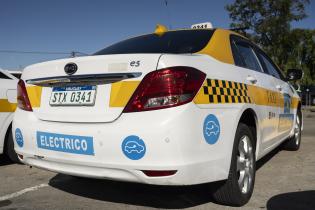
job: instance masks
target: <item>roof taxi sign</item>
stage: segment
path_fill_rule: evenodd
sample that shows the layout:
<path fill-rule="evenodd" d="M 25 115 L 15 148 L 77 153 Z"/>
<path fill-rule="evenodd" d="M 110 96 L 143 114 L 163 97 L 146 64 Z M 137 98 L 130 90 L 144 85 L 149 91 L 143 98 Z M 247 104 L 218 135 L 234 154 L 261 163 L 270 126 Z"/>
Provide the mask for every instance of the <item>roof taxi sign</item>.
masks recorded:
<path fill-rule="evenodd" d="M 213 27 L 212 23 L 210 22 L 203 22 L 205 23 L 200 23 L 192 25 L 191 28 L 192 29 L 212 29 Z"/>

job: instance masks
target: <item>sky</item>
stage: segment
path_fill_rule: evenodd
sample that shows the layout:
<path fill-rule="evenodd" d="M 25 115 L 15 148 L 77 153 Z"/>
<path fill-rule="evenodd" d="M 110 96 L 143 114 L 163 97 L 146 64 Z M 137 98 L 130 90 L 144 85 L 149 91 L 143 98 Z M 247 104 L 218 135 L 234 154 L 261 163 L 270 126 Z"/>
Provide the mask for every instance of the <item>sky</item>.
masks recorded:
<path fill-rule="evenodd" d="M 17 51 L 57 52 L 62 54 L 32 54 L 4 53 L 0 52 L 0 68 L 14 70 L 23 68 L 28 65 L 39 62 L 61 58 L 69 57 L 68 53 L 72 51 L 81 52 L 91 54 L 111 44 L 130 37 L 153 32 L 157 23 L 163 24 L 172 29 L 181 28 L 189 28 L 192 24 L 210 21 L 214 27 L 229 28 L 230 21 L 228 12 L 224 9 L 225 5 L 232 3 L 234 0 L 168 0 L 167 7 L 164 0 L 69 0 L 0 0 L 0 50 Z M 306 11 L 309 17 L 301 21 L 292 24 L 293 27 L 304 28 L 315 28 L 315 0 L 310 0 L 311 4 L 307 6 Z"/>

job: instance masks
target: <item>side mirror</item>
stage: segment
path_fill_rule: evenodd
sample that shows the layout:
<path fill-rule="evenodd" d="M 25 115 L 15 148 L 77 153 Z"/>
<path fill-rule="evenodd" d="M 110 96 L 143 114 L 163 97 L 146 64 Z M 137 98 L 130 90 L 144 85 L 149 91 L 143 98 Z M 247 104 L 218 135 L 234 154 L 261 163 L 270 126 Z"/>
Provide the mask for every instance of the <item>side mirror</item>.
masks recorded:
<path fill-rule="evenodd" d="M 288 81 L 294 81 L 302 79 L 303 75 L 303 71 L 299 69 L 288 69 L 286 79 Z"/>

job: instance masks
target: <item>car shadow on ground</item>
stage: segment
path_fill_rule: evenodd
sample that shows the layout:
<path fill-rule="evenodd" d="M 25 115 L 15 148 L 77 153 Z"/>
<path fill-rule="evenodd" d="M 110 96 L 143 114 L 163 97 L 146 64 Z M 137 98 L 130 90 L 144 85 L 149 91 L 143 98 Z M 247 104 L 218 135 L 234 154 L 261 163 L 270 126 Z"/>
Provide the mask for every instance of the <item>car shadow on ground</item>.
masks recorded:
<path fill-rule="evenodd" d="M 256 166 L 256 170 L 259 170 L 261 168 L 268 162 L 276 155 L 283 150 L 282 147 L 283 149 L 283 144 L 280 145 L 273 150 L 258 161 L 257 160 Z"/>
<path fill-rule="evenodd" d="M 308 210 L 314 210 L 315 208 L 315 190 L 310 190 L 312 191 L 307 191 L 293 192 L 281 194 L 275 196 L 269 199 L 267 203 L 267 210 L 277 210 L 281 209 L 290 210 L 295 210 L 299 209 Z"/>
<path fill-rule="evenodd" d="M 6 165 L 13 164 L 13 162 L 4 155 L 0 155 L 0 166 L 5 166 Z"/>
<path fill-rule="evenodd" d="M 149 207 L 168 209 L 179 209 L 191 207 L 211 202 L 213 202 L 211 195 L 211 185 L 207 184 L 183 187 L 161 186 L 147 185 L 143 184 L 122 182 L 105 180 L 100 180 L 74 177 L 62 174 L 58 174 L 50 180 L 49 185 L 60 190 L 76 195 L 102 201 Z"/>
<path fill-rule="evenodd" d="M 127 204 L 141 206 L 168 209 L 179 209 L 192 207 L 208 203 L 210 202 L 215 203 L 210 193 L 223 183 L 220 182 L 190 186 L 159 186 L 113 181 L 81 178 L 60 174 L 58 174 L 50 180 L 49 185 L 60 190 L 76 195 L 102 201 Z M 257 170 L 258 170 L 278 153 L 282 150 L 281 145 L 257 162 Z"/>

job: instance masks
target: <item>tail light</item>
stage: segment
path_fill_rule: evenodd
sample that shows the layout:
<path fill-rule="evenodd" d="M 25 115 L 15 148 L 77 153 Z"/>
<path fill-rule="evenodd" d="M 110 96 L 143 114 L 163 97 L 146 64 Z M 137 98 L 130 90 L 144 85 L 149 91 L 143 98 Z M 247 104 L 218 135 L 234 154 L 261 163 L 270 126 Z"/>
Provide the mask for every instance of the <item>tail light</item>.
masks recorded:
<path fill-rule="evenodd" d="M 23 110 L 28 111 L 33 111 L 30 103 L 28 95 L 26 89 L 25 84 L 23 80 L 19 80 L 17 87 L 17 97 L 18 107 Z"/>
<path fill-rule="evenodd" d="M 144 111 L 161 109 L 166 108 L 177 106 L 187 103 L 191 102 L 197 93 L 201 86 L 206 76 L 204 73 L 196 69 L 189 67 L 171 67 L 164 69 L 154 71 L 146 75 L 136 90 L 126 106 L 123 112 L 137 112 Z"/>

